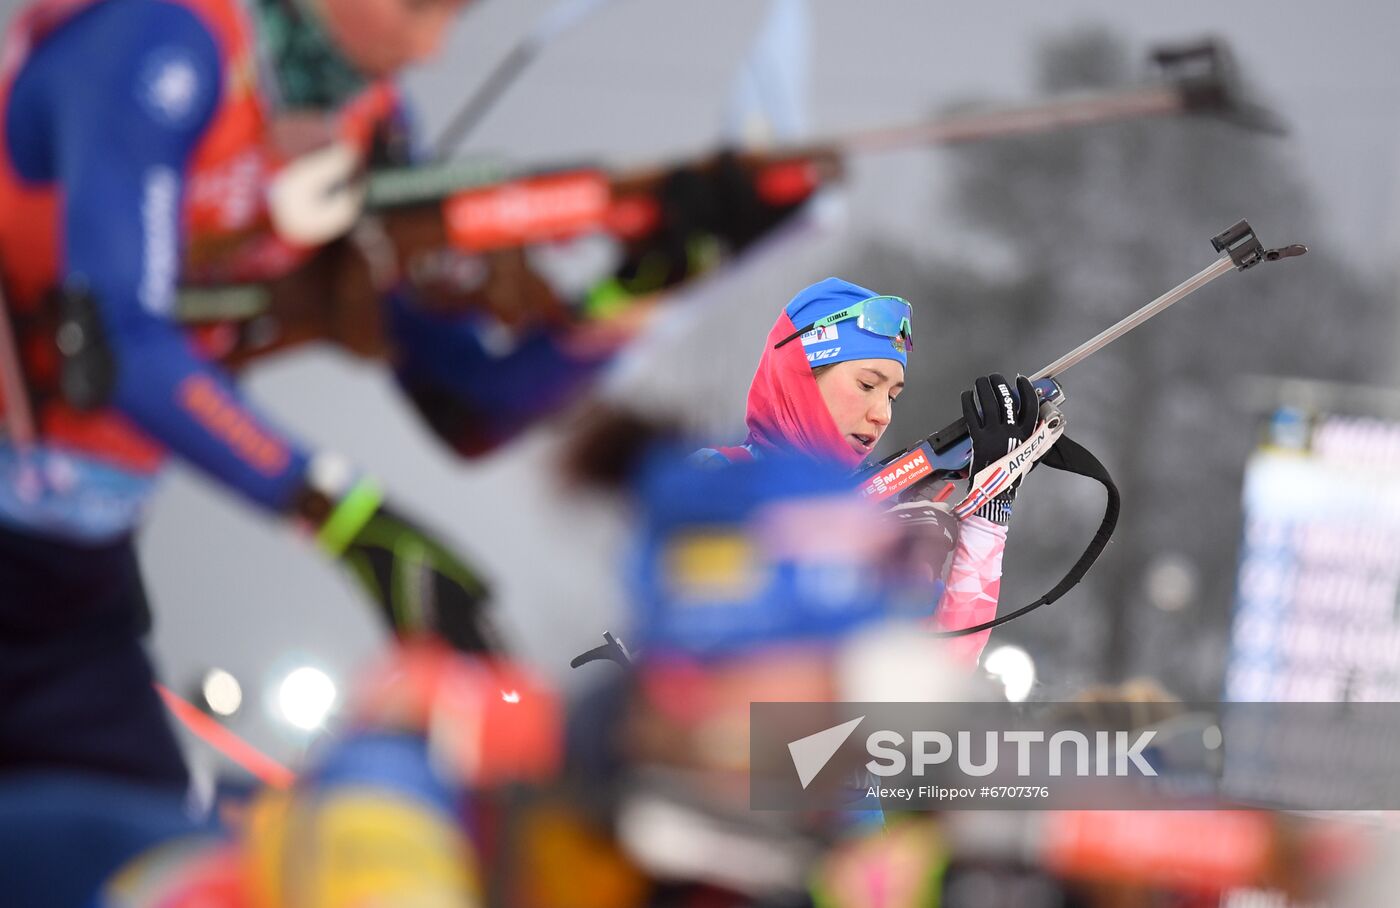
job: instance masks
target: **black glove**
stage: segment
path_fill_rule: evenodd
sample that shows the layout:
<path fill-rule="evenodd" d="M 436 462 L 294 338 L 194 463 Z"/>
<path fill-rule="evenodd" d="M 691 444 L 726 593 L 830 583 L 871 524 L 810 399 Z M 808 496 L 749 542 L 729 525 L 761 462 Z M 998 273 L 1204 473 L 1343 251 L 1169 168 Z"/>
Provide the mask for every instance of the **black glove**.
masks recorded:
<path fill-rule="evenodd" d="M 969 481 L 990 464 L 1000 459 L 1033 434 L 1038 423 L 1039 399 L 1030 380 L 1023 376 L 1017 376 L 1015 396 L 1004 376 L 994 373 L 975 380 L 974 390 L 963 392 L 961 398 L 963 412 L 973 446 Z M 1005 526 L 1008 522 L 1018 481 L 978 510 L 977 514 Z"/>
<path fill-rule="evenodd" d="M 361 481 L 331 505 L 316 534 L 321 545 L 345 564 L 400 637 L 432 632 L 463 652 L 501 652 L 500 640 L 487 615 L 488 589 L 480 576 L 419 525 L 384 504 L 380 491 L 367 481 Z"/>

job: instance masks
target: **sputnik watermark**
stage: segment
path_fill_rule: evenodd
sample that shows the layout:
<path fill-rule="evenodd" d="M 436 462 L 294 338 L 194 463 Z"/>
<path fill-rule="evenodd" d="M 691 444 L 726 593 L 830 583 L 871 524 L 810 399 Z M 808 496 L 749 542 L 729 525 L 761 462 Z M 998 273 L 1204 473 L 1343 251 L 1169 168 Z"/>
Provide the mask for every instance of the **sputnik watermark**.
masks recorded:
<path fill-rule="evenodd" d="M 1400 778 L 1392 758 L 1400 741 L 1400 703 L 1091 703 L 754 703 L 750 715 L 750 805 L 756 809 L 1199 809 L 1226 805 L 1332 810 L 1400 810 Z"/>
<path fill-rule="evenodd" d="M 837 752 L 865 717 L 861 716 L 788 743 L 788 749 L 802 786 L 804 790 Z"/>
<path fill-rule="evenodd" d="M 1017 778 L 1079 776 L 1157 777 L 1158 773 L 1143 755 L 1157 732 L 1096 731 L 1092 736 L 1073 730 L 1062 730 L 1048 735 L 1043 730 L 985 731 L 977 744 L 972 731 L 917 730 L 908 735 L 893 730 L 874 730 L 864 737 L 864 748 L 870 757 L 863 769 L 876 779 L 909 775 L 919 778 L 946 764 L 954 764 L 958 772 L 973 779 L 998 774 L 1000 755 L 1007 748 L 1014 749 L 1014 772 Z M 1033 798 L 1049 796 L 1048 786 L 1011 785 L 950 787 L 939 785 L 896 786 L 866 785 L 865 797 L 876 799 L 951 801 L 978 798 Z M 806 789 L 867 717 L 860 716 L 787 743 L 787 747 L 802 788 Z"/>
<path fill-rule="evenodd" d="M 1106 806 L 1143 784 L 1152 785 L 1160 774 L 1162 734 L 1154 727 L 1136 727 L 1126 714 L 1119 723 L 1099 713 L 1091 724 L 1066 720 L 1074 717 L 1003 704 L 754 704 L 751 715 L 752 805 L 761 809 L 860 808 L 875 801 L 886 808 L 892 800 L 913 809 L 923 806 L 965 807 L 984 802 L 989 806 L 1096 801 Z M 1175 759 L 1183 748 L 1171 747 Z"/>
<path fill-rule="evenodd" d="M 908 758 L 905 753 L 906 736 L 894 731 L 877 731 L 868 736 L 865 746 L 873 758 L 865 764 L 866 770 L 879 777 L 904 775 L 907 767 L 915 777 L 924 775 L 929 767 L 944 764 L 955 758 L 959 772 L 972 777 L 989 776 L 998 771 L 1002 746 L 1013 746 L 1016 751 L 1015 774 L 1021 778 L 1037 774 L 1033 761 L 1052 777 L 1070 774 L 1078 776 L 1129 776 L 1134 769 L 1144 777 L 1156 777 L 1158 773 L 1143 757 L 1143 751 L 1157 734 L 1152 730 L 1133 733 L 1126 731 L 1096 731 L 1092 745 L 1088 736 L 1080 731 L 1062 730 L 1049 735 L 1040 730 L 983 731 L 982 758 L 979 763 L 974 753 L 973 731 L 957 731 L 955 737 L 941 731 L 916 731 L 911 734 Z M 1039 753 L 1035 745 L 1043 745 L 1043 753 Z M 1066 751 L 1071 755 L 1067 766 Z"/>

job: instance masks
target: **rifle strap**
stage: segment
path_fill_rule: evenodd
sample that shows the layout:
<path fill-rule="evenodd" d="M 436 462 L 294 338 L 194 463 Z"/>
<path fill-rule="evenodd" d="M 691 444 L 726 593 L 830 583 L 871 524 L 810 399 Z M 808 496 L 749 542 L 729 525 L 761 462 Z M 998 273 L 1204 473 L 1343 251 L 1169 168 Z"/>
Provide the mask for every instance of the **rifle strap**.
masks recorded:
<path fill-rule="evenodd" d="M 1103 485 L 1107 495 L 1104 516 L 1094 537 L 1074 565 L 1052 589 L 1035 601 L 1010 613 L 971 627 L 933 633 L 939 637 L 959 637 L 987 631 L 1024 615 L 1040 607 L 1054 602 L 1080 582 L 1108 544 L 1116 527 L 1120 509 L 1120 494 L 1107 470 L 1095 456 L 1067 436 L 1061 436 L 1050 451 L 1041 458 L 1039 462 L 1052 468 L 1094 479 Z"/>
<path fill-rule="evenodd" d="M 1028 439 L 1011 450 L 1007 455 L 983 468 L 972 480 L 970 492 L 952 509 L 959 520 L 965 520 L 1008 488 L 1012 488 L 1044 458 L 1064 433 L 1065 421 L 1061 413 L 1053 404 L 1046 402 L 1041 405 L 1041 416 L 1036 429 Z"/>

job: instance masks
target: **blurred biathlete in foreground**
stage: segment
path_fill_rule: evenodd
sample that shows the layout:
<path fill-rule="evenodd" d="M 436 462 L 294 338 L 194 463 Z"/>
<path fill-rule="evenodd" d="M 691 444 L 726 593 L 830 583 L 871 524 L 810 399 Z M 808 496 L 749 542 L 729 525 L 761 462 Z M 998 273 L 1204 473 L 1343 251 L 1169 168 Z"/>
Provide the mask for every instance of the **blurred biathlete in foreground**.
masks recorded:
<path fill-rule="evenodd" d="M 779 316 L 770 332 L 747 398 L 746 441 L 740 446 L 703 449 L 694 455 L 699 463 L 724 464 L 774 456 L 801 457 L 830 463 L 853 470 L 869 457 L 892 420 L 894 402 L 902 390 L 912 342 L 912 306 L 900 297 L 881 295 L 839 278 L 828 278 L 799 292 Z M 913 501 L 894 508 L 902 519 L 956 535 L 957 545 L 948 563 L 930 566 L 944 586 L 931 622 L 938 631 L 976 626 L 996 616 L 1003 555 L 1016 489 L 1014 484 L 959 523 L 945 509 Z M 1007 379 L 996 374 L 976 379 L 973 391 L 962 393 L 962 407 L 973 443 L 970 476 L 975 476 L 1030 437 L 1037 425 L 1036 394 L 1025 377 L 1017 377 L 1015 399 Z M 976 663 L 991 631 L 948 640 L 949 649 L 965 662 Z"/>
<path fill-rule="evenodd" d="M 750 811 L 748 709 L 754 699 L 820 701 L 977 696 L 974 680 L 945 666 L 937 642 L 907 629 L 926 609 L 929 580 L 911 585 L 911 568 L 941 554 L 919 551 L 929 537 L 852 495 L 846 470 L 780 456 L 711 471 L 669 457 L 654 457 L 635 479 L 639 532 L 630 590 L 642 654 L 629 671 L 600 677 L 608 685 L 571 713 L 567 772 L 557 779 L 563 728 L 552 691 L 518 668 L 425 645 L 401 648 L 355 694 L 351 727 L 327 746 L 289 790 L 262 793 L 238 829 L 190 822 L 180 800 L 127 781 L 54 772 L 0 780 L 0 888 L 30 908 L 311 908 L 420 905 L 637 908 L 672 905 L 937 905 L 947 854 L 927 816 L 891 822 L 888 831 L 854 828 L 842 813 Z M 500 786 L 521 781 L 532 789 L 503 791 Z"/>
<path fill-rule="evenodd" d="M 920 632 L 935 584 L 922 568 L 947 559 L 952 542 L 853 494 L 848 468 L 776 450 L 717 470 L 703 463 L 650 461 L 636 471 L 638 544 L 630 588 L 635 619 L 629 633 L 639 652 L 623 672 L 612 666 L 590 667 L 600 685 L 571 709 L 566 780 L 558 800 L 547 799 L 516 822 L 518 851 L 510 855 L 501 905 L 553 906 L 821 906 L 835 908 L 878 905 L 936 908 L 949 854 L 928 814 L 882 815 L 858 780 L 822 777 L 813 784 L 837 786 L 852 810 L 753 810 L 750 787 L 789 779 L 794 765 L 783 751 L 774 762 L 751 748 L 751 703 L 981 700 L 992 691 L 950 659 L 942 641 Z"/>
<path fill-rule="evenodd" d="M 316 251 L 303 207 L 318 200 L 354 220 L 358 204 L 333 186 L 325 198 L 286 197 L 287 176 L 328 149 L 357 167 L 402 136 L 403 117 L 387 76 L 432 52 L 463 0 L 258 0 L 246 10 L 237 0 L 41 0 L 20 13 L 7 33 L 0 84 L 0 314 L 0 382 L 4 417 L 0 456 L 0 766 L 76 766 L 178 787 L 186 769 L 151 685 L 151 669 L 140 642 L 149 620 L 131 537 L 165 456 L 172 453 L 267 512 L 296 521 L 347 568 L 401 633 L 432 629 L 467 651 L 495 648 L 478 575 L 423 529 L 385 504 L 379 487 L 333 456 L 314 452 L 255 412 L 217 363 L 219 335 L 193 336 L 175 324 L 177 282 L 186 279 L 255 282 L 285 274 Z M 417 310 L 402 293 L 389 293 L 384 304 L 398 378 L 417 395 L 430 386 L 473 452 L 506 438 L 593 374 L 615 349 L 576 355 L 551 336 L 528 339 L 500 357 L 490 355 L 474 323 Z"/>

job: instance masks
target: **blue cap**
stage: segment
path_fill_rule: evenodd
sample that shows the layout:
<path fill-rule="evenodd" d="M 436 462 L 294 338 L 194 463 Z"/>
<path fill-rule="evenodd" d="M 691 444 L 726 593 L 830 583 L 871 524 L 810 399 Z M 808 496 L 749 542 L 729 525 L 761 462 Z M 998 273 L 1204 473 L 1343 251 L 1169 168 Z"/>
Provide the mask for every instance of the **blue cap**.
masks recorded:
<path fill-rule="evenodd" d="M 655 464 L 644 474 L 638 492 L 643 511 L 633 590 L 637 621 L 632 634 L 647 659 L 678 653 L 697 658 L 721 657 L 781 643 L 830 641 L 874 620 L 890 617 L 892 601 L 885 564 L 875 553 L 883 521 L 875 507 L 853 493 L 848 471 L 810 461 L 767 457 L 718 469 L 671 461 Z"/>
<path fill-rule="evenodd" d="M 907 349 L 901 338 L 894 338 L 866 331 L 858 327 L 856 319 L 852 318 L 802 334 L 800 340 L 809 363 L 813 368 L 850 360 L 871 359 L 889 359 L 907 367 Z M 807 287 L 796 295 L 784 309 L 796 330 L 862 301 L 882 295 L 834 276 Z"/>

